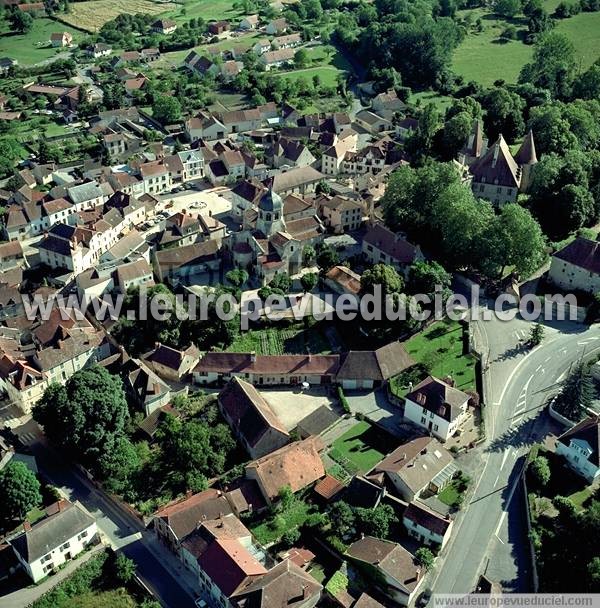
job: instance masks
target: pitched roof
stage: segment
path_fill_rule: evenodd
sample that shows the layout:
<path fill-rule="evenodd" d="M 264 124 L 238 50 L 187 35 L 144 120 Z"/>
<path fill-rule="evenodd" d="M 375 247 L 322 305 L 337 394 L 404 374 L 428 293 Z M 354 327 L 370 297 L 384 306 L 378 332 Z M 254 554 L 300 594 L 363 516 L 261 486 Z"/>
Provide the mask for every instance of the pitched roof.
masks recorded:
<path fill-rule="evenodd" d="M 416 501 L 410 503 L 403 515 L 403 519 L 407 519 L 413 523 L 431 531 L 435 534 L 443 537 L 451 524 L 450 518 L 434 511 L 422 502 Z"/>
<path fill-rule="evenodd" d="M 351 545 L 345 553 L 350 557 L 372 565 L 393 578 L 403 586 L 406 592 L 410 594 L 417 586 L 421 577 L 421 568 L 412 554 L 398 544 L 393 542 L 366 536 Z"/>
<path fill-rule="evenodd" d="M 520 181 L 520 170 L 512 155 L 508 146 L 502 135 L 500 135 L 496 143 L 492 145 L 484 155 L 469 168 L 473 176 L 473 180 L 477 182 L 508 187 L 518 188 Z"/>
<path fill-rule="evenodd" d="M 295 167 L 284 173 L 276 174 L 273 179 L 272 186 L 276 192 L 284 192 L 290 189 L 306 184 L 317 182 L 323 179 L 324 175 L 322 173 L 310 166 L 304 167 Z"/>
<path fill-rule="evenodd" d="M 449 422 L 455 420 L 462 412 L 462 407 L 469 399 L 469 395 L 439 379 L 432 376 L 428 376 L 409 393 L 404 397 L 423 408 L 435 414 Z"/>
<path fill-rule="evenodd" d="M 361 288 L 360 275 L 359 275 L 345 266 L 338 265 L 331 268 L 326 274 L 326 278 L 340 285 L 347 291 L 351 293 L 358 294 Z"/>
<path fill-rule="evenodd" d="M 385 253 L 400 264 L 407 265 L 413 263 L 418 251 L 418 247 L 405 240 L 402 236 L 391 231 L 381 223 L 377 223 L 372 226 L 363 238 L 363 242 L 373 246 Z"/>
<path fill-rule="evenodd" d="M 337 375 L 337 379 L 370 379 L 376 381 L 384 381 L 400 373 L 415 363 L 405 349 L 403 344 L 399 342 L 393 342 L 374 351 L 349 351 L 343 358 Z"/>
<path fill-rule="evenodd" d="M 357 601 L 352 608 L 385 608 L 382 604 L 377 601 L 365 592 L 363 592 Z"/>
<path fill-rule="evenodd" d="M 248 583 L 249 579 L 268 573 L 265 568 L 237 539 L 214 539 L 198 561 L 200 569 L 207 575 L 226 597 L 232 596 L 239 588 Z"/>
<path fill-rule="evenodd" d="M 368 476 L 371 477 L 376 474 L 389 472 L 398 475 L 411 490 L 417 492 L 427 485 L 432 479 L 448 465 L 453 462 L 453 457 L 441 444 L 437 439 L 430 437 L 419 437 L 400 446 L 382 460 Z"/>
<path fill-rule="evenodd" d="M 265 399 L 253 385 L 238 378 L 233 378 L 219 395 L 219 402 L 236 433 L 241 434 L 250 447 L 255 447 L 262 437 L 270 428 L 284 435 L 289 436 L 288 432 L 274 413 Z"/>
<path fill-rule="evenodd" d="M 50 513 L 27 530 L 9 542 L 25 561 L 32 563 L 88 528 L 96 521 L 76 504 L 62 500 L 53 508 L 49 508 Z"/>
<path fill-rule="evenodd" d="M 593 451 L 588 458 L 589 462 L 593 463 L 596 467 L 600 467 L 600 417 L 596 416 L 590 416 L 579 423 L 561 435 L 557 440 L 568 447 L 573 440 L 585 441 Z"/>
<path fill-rule="evenodd" d="M 533 164 L 537 163 L 537 158 L 535 144 L 532 130 L 530 129 L 524 139 L 515 157 L 515 161 L 520 165 Z"/>
<path fill-rule="evenodd" d="M 276 498 L 283 487 L 289 486 L 293 492 L 297 492 L 318 480 L 325 475 L 323 464 L 319 452 L 323 445 L 320 437 L 310 437 L 304 440 L 290 444 L 268 455 L 254 461 L 246 466 L 246 472 L 254 471 L 262 489 L 270 499 Z"/>
<path fill-rule="evenodd" d="M 328 500 L 332 498 L 344 489 L 345 486 L 337 479 L 330 475 L 326 475 L 323 479 L 316 484 L 314 488 L 314 492 L 320 496 Z"/>
<path fill-rule="evenodd" d="M 279 607 L 300 608 L 321 595 L 322 587 L 312 576 L 304 571 L 290 559 L 286 559 L 272 568 L 263 576 L 256 580 L 236 594 L 236 600 L 246 608 L 275 608 Z"/>
<path fill-rule="evenodd" d="M 155 517 L 165 520 L 177 538 L 181 541 L 189 534 L 195 530 L 198 523 L 204 520 L 216 519 L 232 513 L 230 505 L 221 492 L 215 489 L 209 489 L 182 500 L 168 505 L 156 513 Z"/>
<path fill-rule="evenodd" d="M 600 274 L 600 242 L 591 240 L 583 237 L 577 237 L 576 239 L 554 254 L 555 257 L 590 272 L 596 274 Z"/>

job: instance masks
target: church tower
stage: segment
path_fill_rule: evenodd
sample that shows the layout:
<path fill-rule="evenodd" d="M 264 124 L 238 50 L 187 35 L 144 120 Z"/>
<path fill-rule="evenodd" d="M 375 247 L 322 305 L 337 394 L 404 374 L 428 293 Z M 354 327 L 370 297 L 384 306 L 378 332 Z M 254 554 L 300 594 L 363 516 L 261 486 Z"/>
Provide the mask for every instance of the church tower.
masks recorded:
<path fill-rule="evenodd" d="M 531 176 L 533 168 L 538 161 L 537 158 L 533 134 L 530 129 L 524 140 L 515 157 L 515 159 L 521 170 L 521 177 L 519 189 L 522 192 L 527 192 L 531 182 Z"/>
<path fill-rule="evenodd" d="M 258 205 L 258 218 L 256 224 L 256 229 L 261 232 L 267 237 L 271 237 L 276 233 L 281 231 L 285 232 L 286 228 L 283 216 L 283 201 L 281 197 L 272 190 L 272 185 L 267 192 L 262 197 Z"/>

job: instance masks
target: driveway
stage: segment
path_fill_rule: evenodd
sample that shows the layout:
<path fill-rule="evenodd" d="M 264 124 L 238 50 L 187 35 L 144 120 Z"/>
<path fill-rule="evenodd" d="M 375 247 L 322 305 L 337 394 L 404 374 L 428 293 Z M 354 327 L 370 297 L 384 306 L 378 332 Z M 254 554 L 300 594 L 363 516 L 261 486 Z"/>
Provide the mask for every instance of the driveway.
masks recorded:
<path fill-rule="evenodd" d="M 261 389 L 261 393 L 283 425 L 289 431 L 295 428 L 301 420 L 323 406 L 333 409 L 333 401 L 328 395 L 326 390 L 321 387 L 315 387 L 305 391 L 296 390 Z"/>
<path fill-rule="evenodd" d="M 370 420 L 379 424 L 389 432 L 400 439 L 405 440 L 415 435 L 413 427 L 403 421 L 403 413 L 401 409 L 391 404 L 388 399 L 384 388 L 380 388 L 374 391 L 345 391 L 346 397 L 350 408 L 353 414 L 360 413 Z"/>

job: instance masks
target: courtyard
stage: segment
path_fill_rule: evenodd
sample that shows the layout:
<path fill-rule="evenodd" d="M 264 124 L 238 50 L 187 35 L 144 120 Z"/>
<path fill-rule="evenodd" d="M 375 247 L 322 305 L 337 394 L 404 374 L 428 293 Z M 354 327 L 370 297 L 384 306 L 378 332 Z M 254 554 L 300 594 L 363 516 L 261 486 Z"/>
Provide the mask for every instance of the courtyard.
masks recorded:
<path fill-rule="evenodd" d="M 275 414 L 279 419 L 287 430 L 290 431 L 297 427 L 298 423 L 324 406 L 336 411 L 341 409 L 334 402 L 328 394 L 327 388 L 319 387 L 312 387 L 304 392 L 298 387 L 291 390 L 289 388 L 283 389 L 275 389 L 261 388 L 261 393 Z"/>

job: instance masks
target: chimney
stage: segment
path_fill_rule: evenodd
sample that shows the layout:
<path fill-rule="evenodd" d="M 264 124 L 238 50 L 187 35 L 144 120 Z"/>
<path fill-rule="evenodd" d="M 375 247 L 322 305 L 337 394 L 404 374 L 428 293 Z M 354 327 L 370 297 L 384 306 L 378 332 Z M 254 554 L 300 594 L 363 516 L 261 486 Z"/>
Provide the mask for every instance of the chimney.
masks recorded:
<path fill-rule="evenodd" d="M 251 363 L 255 363 L 256 361 L 256 352 L 254 351 L 253 350 L 250 354 L 250 359 Z"/>

